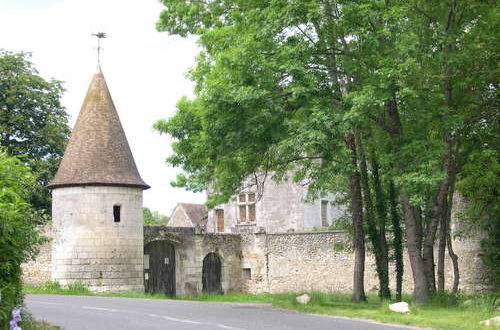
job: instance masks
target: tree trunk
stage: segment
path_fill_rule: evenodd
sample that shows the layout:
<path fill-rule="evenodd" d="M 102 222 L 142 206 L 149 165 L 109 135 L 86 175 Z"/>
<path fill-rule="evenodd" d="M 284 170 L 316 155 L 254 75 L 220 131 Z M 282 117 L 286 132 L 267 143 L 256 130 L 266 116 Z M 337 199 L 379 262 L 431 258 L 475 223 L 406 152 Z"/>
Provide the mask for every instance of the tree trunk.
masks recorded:
<path fill-rule="evenodd" d="M 402 297 L 402 286 L 404 270 L 403 251 L 403 241 L 401 224 L 400 217 L 397 206 L 396 193 L 394 183 L 392 180 L 389 183 L 389 206 L 393 231 L 394 239 L 393 243 L 394 247 L 394 254 L 396 273 L 396 301 L 401 301 Z"/>
<path fill-rule="evenodd" d="M 390 299 L 391 295 L 389 287 L 389 258 L 388 245 L 386 236 L 386 232 L 387 210 L 380 177 L 379 172 L 379 167 L 375 153 L 372 148 L 371 159 L 371 164 L 374 183 L 374 187 L 377 213 L 377 222 L 379 230 L 378 234 L 380 247 L 381 259 L 381 265 L 385 275 L 384 279 L 385 283 L 384 292 L 381 285 L 381 298 L 386 299 Z"/>
<path fill-rule="evenodd" d="M 400 201 L 403 211 L 403 216 L 405 221 L 406 235 L 408 254 L 412 271 L 414 284 L 413 297 L 414 301 L 418 304 L 425 304 L 428 300 L 429 296 L 427 280 L 425 275 L 423 259 L 419 247 L 418 237 L 415 218 L 414 217 L 407 193 L 401 188 L 400 197 Z"/>
<path fill-rule="evenodd" d="M 443 206 L 438 214 L 440 218 L 442 225 L 440 236 L 438 270 L 438 289 L 444 293 L 445 287 L 444 265 L 445 247 L 448 244 L 449 254 L 452 260 L 454 275 L 454 282 L 452 291 L 455 295 L 458 289 L 459 275 L 457 256 L 454 253 L 450 234 L 452 201 L 454 189 L 456 170 L 456 158 L 458 150 L 458 143 L 454 146 L 452 133 L 446 128 L 443 135 L 444 139 L 445 153 L 443 157 L 443 169 L 446 176 L 443 183 L 445 191 L 442 202 Z M 445 32 L 448 37 L 445 39 L 445 43 L 442 49 L 444 62 L 443 63 L 443 92 L 444 96 L 443 101 L 444 105 L 450 110 L 454 110 L 453 93 L 453 86 L 452 79 L 454 66 L 450 63 L 449 59 L 455 48 L 455 41 L 453 34 L 456 27 L 456 17 L 458 5 L 456 0 L 449 1 L 449 8 Z M 438 195 L 438 198 L 442 196 Z"/>
<path fill-rule="evenodd" d="M 446 222 L 448 205 L 447 200 L 454 174 L 454 166 L 453 143 L 449 131 L 445 130 L 443 134 L 444 150 L 442 169 L 445 173 L 445 177 L 440 184 L 435 198 L 435 202 L 433 206 L 431 218 L 426 231 L 423 248 L 423 255 L 425 270 L 429 287 L 431 293 L 435 292 L 436 288 L 435 283 L 434 246 L 438 224 L 441 224 L 442 229 L 440 233 L 439 258 L 443 258 L 441 267 L 444 267 L 444 249 L 446 245 Z M 442 289 L 444 290 L 444 270 L 440 268 L 443 283 Z"/>
<path fill-rule="evenodd" d="M 356 302 L 366 301 L 366 297 L 364 287 L 365 248 L 363 222 L 363 207 L 361 191 L 361 178 L 358 170 L 356 150 L 355 139 L 353 134 L 351 134 L 345 138 L 347 146 L 351 151 L 351 157 L 352 173 L 350 179 L 351 203 L 351 207 L 353 227 L 353 244 L 355 255 L 353 278 L 353 289 L 352 300 Z"/>
<path fill-rule="evenodd" d="M 448 227 L 447 240 L 447 244 L 449 255 L 452 261 L 454 275 L 454 279 L 452 289 L 452 294 L 456 295 L 458 291 L 460 276 L 458 262 L 458 256 L 454 253 L 449 226 Z"/>
<path fill-rule="evenodd" d="M 424 270 L 424 266 L 420 246 L 421 246 L 418 225 L 407 193 L 403 186 L 400 190 L 400 202 L 402 207 L 405 224 L 407 245 L 408 247 L 408 254 L 412 271 L 414 285 L 413 296 L 414 301 L 418 304 L 425 304 L 428 300 L 429 296 L 427 282 Z M 393 147 L 393 151 L 396 155 L 400 153 L 401 147 L 402 129 L 396 102 L 394 97 L 386 103 L 387 114 L 389 119 L 389 134 L 391 138 Z M 404 173 L 406 166 L 402 161 L 398 161 L 399 170 Z"/>
<path fill-rule="evenodd" d="M 412 206 L 413 213 L 415 218 L 416 224 L 417 241 L 418 247 L 418 248 L 421 252 L 422 250 L 423 232 L 426 227 L 423 226 L 424 221 L 422 213 L 422 210 L 420 206 Z"/>
<path fill-rule="evenodd" d="M 435 278 L 434 248 L 434 245 L 437 228 L 438 222 L 434 216 L 430 221 L 429 225 L 427 228 L 423 244 L 422 259 L 423 259 L 424 269 L 425 275 L 427 279 L 428 289 L 429 293 L 434 293 L 436 289 Z"/>
<path fill-rule="evenodd" d="M 454 147 L 451 139 L 447 140 L 448 152 L 450 160 L 447 169 L 447 174 L 446 172 L 449 187 L 445 202 L 445 209 L 441 220 L 442 226 L 440 230 L 440 239 L 438 259 L 438 291 L 444 292 L 445 288 L 445 277 L 444 270 L 445 252 L 446 246 L 448 246 L 449 254 L 452 260 L 454 275 L 454 282 L 452 291 L 455 295 L 457 293 L 459 280 L 458 258 L 454 253 L 452 246 L 450 231 L 451 231 L 451 215 L 456 176 L 457 160 L 457 155 L 459 147 L 458 138 Z"/>
<path fill-rule="evenodd" d="M 447 217 L 443 216 L 440 220 L 439 235 L 438 255 L 437 266 L 437 291 L 441 293 L 445 292 L 445 256 L 447 241 L 448 228 L 448 224 Z M 449 206 L 448 206 L 446 202 L 447 209 Z"/>
<path fill-rule="evenodd" d="M 355 140 L 354 133 L 350 133 L 345 138 L 345 142 L 348 148 L 351 152 L 351 158 L 352 172 L 350 177 L 351 206 L 353 229 L 353 246 L 355 254 L 355 258 L 353 274 L 353 289 L 352 300 L 356 302 L 366 301 L 364 286 L 365 250 L 363 219 L 363 205 L 362 201 L 360 175 L 358 169 Z M 327 57 L 326 63 L 330 80 L 332 84 L 333 94 L 332 101 L 334 108 L 342 109 L 343 105 L 343 92 L 345 88 L 345 84 L 339 76 L 336 53 L 328 50 L 328 48 L 334 45 L 343 36 L 339 36 L 334 33 L 324 33 L 320 25 L 317 21 L 313 21 L 314 28 L 318 37 L 318 46 Z M 335 20 L 333 16 L 334 9 L 331 2 L 326 2 L 324 8 L 324 13 L 327 21 L 331 22 Z"/>
<path fill-rule="evenodd" d="M 446 216 L 447 230 L 447 246 L 450 258 L 451 258 L 453 267 L 454 279 L 452 289 L 452 294 L 457 295 L 458 289 L 460 279 L 460 275 L 458 263 L 458 256 L 454 252 L 452 244 L 451 235 L 451 213 L 453 205 L 453 198 L 455 185 L 457 164 L 457 159 L 459 147 L 459 143 L 458 138 L 455 145 L 454 159 L 451 176 L 450 191 L 448 198 L 448 207 Z"/>

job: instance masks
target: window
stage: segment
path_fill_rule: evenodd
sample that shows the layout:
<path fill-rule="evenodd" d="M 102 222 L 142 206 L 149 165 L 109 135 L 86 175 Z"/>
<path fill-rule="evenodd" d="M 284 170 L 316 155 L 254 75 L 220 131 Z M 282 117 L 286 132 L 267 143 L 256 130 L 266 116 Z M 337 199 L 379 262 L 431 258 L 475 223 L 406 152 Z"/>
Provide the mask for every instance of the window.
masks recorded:
<path fill-rule="evenodd" d="M 121 221 L 121 206 L 119 205 L 115 205 L 113 206 L 113 210 L 114 222 L 116 223 Z"/>
<path fill-rule="evenodd" d="M 328 225 L 327 217 L 327 213 L 328 201 L 322 200 L 321 203 L 321 223 L 323 227 L 327 227 Z"/>
<path fill-rule="evenodd" d="M 224 210 L 220 209 L 216 209 L 215 212 L 216 212 L 217 230 L 219 232 L 224 232 Z"/>
<path fill-rule="evenodd" d="M 238 205 L 239 223 L 248 223 L 256 221 L 256 207 L 255 205 L 256 201 L 256 197 L 255 193 L 240 193 L 238 196 Z"/>
<path fill-rule="evenodd" d="M 242 271 L 242 277 L 243 281 L 246 281 L 251 280 L 251 269 L 249 268 L 243 268 Z"/>

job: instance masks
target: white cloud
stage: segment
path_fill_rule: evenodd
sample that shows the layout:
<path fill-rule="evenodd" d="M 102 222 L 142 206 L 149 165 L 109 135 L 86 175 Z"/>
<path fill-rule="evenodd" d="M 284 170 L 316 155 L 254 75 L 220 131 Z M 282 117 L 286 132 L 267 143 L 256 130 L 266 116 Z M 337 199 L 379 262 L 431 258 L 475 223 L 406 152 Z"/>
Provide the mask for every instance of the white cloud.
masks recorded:
<path fill-rule="evenodd" d="M 151 128 L 155 120 L 172 116 L 175 111 L 175 104 L 182 95 L 192 95 L 192 83 L 185 78 L 185 73 L 194 62 L 198 49 L 193 38 L 185 39 L 157 32 L 154 27 L 163 5 L 154 0 L 133 1 L 113 0 L 54 0 L 30 1 L 9 0 L 0 2 L 0 47 L 13 51 L 33 51 L 33 60 L 41 75 L 47 78 L 53 77 L 65 82 L 66 91 L 63 98 L 63 103 L 71 117 L 70 124 L 74 124 L 88 85 L 96 67 L 95 39 L 89 34 L 99 31 L 107 32 L 109 39 L 104 39 L 101 65 L 141 175 L 152 188 L 146 191 L 144 205 L 168 215 L 177 202 L 205 202 L 205 194 L 195 194 L 171 187 L 169 183 L 180 170 L 167 167 L 164 160 L 171 151 L 169 137 L 160 135 Z"/>

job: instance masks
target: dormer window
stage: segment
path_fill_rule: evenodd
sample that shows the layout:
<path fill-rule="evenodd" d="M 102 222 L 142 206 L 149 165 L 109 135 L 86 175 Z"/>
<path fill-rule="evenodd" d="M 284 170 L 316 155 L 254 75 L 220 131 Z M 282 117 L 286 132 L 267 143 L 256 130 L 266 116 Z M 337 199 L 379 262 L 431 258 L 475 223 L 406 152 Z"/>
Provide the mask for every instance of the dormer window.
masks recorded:
<path fill-rule="evenodd" d="M 113 212 L 114 222 L 117 223 L 121 221 L 121 205 L 114 205 L 113 208 Z"/>

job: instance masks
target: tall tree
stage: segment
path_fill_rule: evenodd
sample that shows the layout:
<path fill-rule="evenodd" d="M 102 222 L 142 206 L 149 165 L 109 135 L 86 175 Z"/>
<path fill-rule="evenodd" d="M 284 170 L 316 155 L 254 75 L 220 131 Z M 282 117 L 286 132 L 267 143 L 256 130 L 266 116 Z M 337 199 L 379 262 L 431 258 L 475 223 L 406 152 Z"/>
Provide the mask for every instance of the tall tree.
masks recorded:
<path fill-rule="evenodd" d="M 370 128 L 374 138 L 373 145 L 390 147 L 376 149 L 384 176 L 393 178 L 403 218 L 414 289 L 413 299 L 418 303 L 426 303 L 435 284 L 434 261 L 431 257 L 439 223 L 448 213 L 451 203 L 447 202 L 453 194 L 453 175 L 460 179 L 462 170 L 468 167 L 470 149 L 459 146 L 474 145 L 472 137 L 493 126 L 490 108 L 485 106 L 497 91 L 494 43 L 495 11 L 489 1 L 444 1 L 437 4 L 433 1 L 382 1 L 304 0 L 240 1 L 232 0 L 197 1 L 165 0 L 158 28 L 178 35 L 197 34 L 203 49 L 190 76 L 196 83 L 196 100 L 180 100 L 177 113 L 171 120 L 158 122 L 155 127 L 179 140 L 173 144 L 174 155 L 168 161 L 185 169 L 176 184 L 195 190 L 211 185 L 213 193 L 209 200 L 212 204 L 226 200 L 249 174 L 262 171 L 272 173 L 276 179 L 283 179 L 293 169 L 293 180 L 307 180 L 312 190 L 332 190 L 332 182 L 339 174 L 350 178 L 350 198 L 356 197 L 360 170 L 356 152 L 360 149 L 352 139 L 354 130 Z M 351 203 L 354 224 L 360 207 L 364 204 L 362 198 Z M 391 216 L 397 215 L 397 205 L 391 205 Z M 466 161 L 456 167 L 457 155 Z"/>
<path fill-rule="evenodd" d="M 197 99 L 193 101 L 183 99 L 178 105 L 179 110 L 176 116 L 168 121 L 159 121 L 155 127 L 179 140 L 172 145 L 175 153 L 169 160 L 173 165 L 182 165 L 186 172 L 176 183 L 196 190 L 211 184 L 213 194 L 208 198 L 211 204 L 227 200 L 238 188 L 243 179 L 254 172 L 272 172 L 275 179 L 284 179 L 294 168 L 293 181 L 309 181 L 310 192 L 327 191 L 331 189 L 335 175 L 342 174 L 351 178 L 350 189 L 355 234 L 360 236 L 355 238 L 356 262 L 354 300 L 364 300 L 363 278 L 364 270 L 364 234 L 359 223 L 362 219 L 362 202 L 359 189 L 359 177 L 356 163 L 351 163 L 351 159 L 356 159 L 354 140 L 350 139 L 355 120 L 345 120 L 347 100 L 345 96 L 349 83 L 346 74 L 340 71 L 341 52 L 331 48 L 346 48 L 347 31 L 342 30 L 336 4 L 311 1 L 271 2 L 214 1 L 209 3 L 201 2 L 163 1 L 167 9 L 162 12 L 159 28 L 180 35 L 191 33 L 200 35 L 200 43 L 204 48 L 191 75 L 196 84 Z"/>
<path fill-rule="evenodd" d="M 47 81 L 40 77 L 34 66 L 29 60 L 30 55 L 26 53 L 16 53 L 0 50 L 0 145 L 11 155 L 22 157 L 23 161 L 30 167 L 36 178 L 36 182 L 31 189 L 29 201 L 36 209 L 50 210 L 50 197 L 48 191 L 44 187 L 52 178 L 56 171 L 59 161 L 63 154 L 65 146 L 70 130 L 67 124 L 67 114 L 60 103 L 60 99 L 63 89 L 60 82 L 55 80 Z"/>

